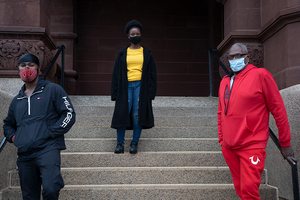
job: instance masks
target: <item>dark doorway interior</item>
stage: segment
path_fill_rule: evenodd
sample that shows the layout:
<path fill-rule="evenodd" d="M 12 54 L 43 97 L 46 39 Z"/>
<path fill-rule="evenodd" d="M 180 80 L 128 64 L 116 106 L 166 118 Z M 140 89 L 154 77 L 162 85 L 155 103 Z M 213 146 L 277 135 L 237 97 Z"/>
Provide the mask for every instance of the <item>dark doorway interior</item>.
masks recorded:
<path fill-rule="evenodd" d="M 208 47 L 216 48 L 222 39 L 222 4 L 209 0 L 159 0 L 161 1 L 151 0 L 142 1 L 132 0 L 125 1 L 117 0 L 76 0 L 75 15 L 76 32 L 78 36 L 75 55 L 75 66 L 79 76 L 78 80 L 79 95 L 110 95 L 110 84 L 113 67 L 119 49 L 127 46 L 130 44 L 124 31 L 124 27 L 129 20 L 135 19 L 139 21 L 143 24 L 142 45 L 151 50 L 156 63 L 158 79 L 158 96 L 209 96 L 209 88 Z M 214 62 L 214 95 L 216 95 L 220 78 L 218 70 L 218 65 Z"/>

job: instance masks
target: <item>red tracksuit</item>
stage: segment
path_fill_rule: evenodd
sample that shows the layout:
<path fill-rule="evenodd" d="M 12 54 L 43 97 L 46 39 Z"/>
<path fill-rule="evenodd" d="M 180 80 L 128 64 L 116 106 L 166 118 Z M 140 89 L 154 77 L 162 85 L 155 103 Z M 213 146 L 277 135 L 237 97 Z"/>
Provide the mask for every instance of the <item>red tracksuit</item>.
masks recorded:
<path fill-rule="evenodd" d="M 260 199 L 258 190 L 261 180 L 261 174 L 264 168 L 265 150 L 269 136 L 269 113 L 271 112 L 277 124 L 279 135 L 279 140 L 282 147 L 290 146 L 290 142 L 291 138 L 289 125 L 285 107 L 277 86 L 271 74 L 265 68 L 257 68 L 250 63 L 245 69 L 236 75 L 231 89 L 230 86 L 230 77 L 226 76 L 222 79 L 219 90 L 218 125 L 219 142 L 222 146 L 223 155 L 230 169 L 237 194 L 243 199 Z"/>

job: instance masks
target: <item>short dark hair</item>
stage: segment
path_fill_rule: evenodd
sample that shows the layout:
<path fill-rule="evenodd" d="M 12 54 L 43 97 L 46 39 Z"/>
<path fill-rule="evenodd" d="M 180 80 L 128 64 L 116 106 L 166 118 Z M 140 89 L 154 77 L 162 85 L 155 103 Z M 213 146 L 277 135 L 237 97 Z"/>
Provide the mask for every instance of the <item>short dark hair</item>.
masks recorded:
<path fill-rule="evenodd" d="M 140 31 L 141 33 L 143 29 L 142 26 L 142 24 L 136 20 L 132 20 L 128 22 L 125 27 L 125 33 L 128 34 L 129 34 L 129 31 L 133 28 L 138 28 Z"/>

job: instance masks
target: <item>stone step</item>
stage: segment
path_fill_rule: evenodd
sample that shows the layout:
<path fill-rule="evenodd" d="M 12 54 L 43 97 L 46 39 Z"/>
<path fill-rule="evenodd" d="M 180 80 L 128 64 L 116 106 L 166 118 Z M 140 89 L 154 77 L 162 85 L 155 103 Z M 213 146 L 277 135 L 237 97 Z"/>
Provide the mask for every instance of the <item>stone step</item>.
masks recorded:
<path fill-rule="evenodd" d="M 118 199 L 127 200 L 153 200 L 157 199 L 172 200 L 176 199 L 187 200 L 185 199 L 194 200 L 237 200 L 241 199 L 236 195 L 233 184 L 145 184 L 141 185 L 131 184 L 124 184 L 120 185 L 92 185 L 88 186 L 74 185 L 66 185 L 60 192 L 60 200 L 84 200 L 88 199 L 99 200 L 97 199 L 106 200 Z M 259 189 L 261 200 L 273 200 L 277 199 L 277 189 L 268 185 L 262 184 Z M 20 187 L 10 187 L 3 191 L 3 195 L 2 200 L 18 200 L 22 199 Z"/>
<path fill-rule="evenodd" d="M 210 126 L 217 126 L 217 116 L 183 116 L 175 117 L 157 116 L 159 117 L 155 117 L 154 122 L 156 127 L 165 127 L 163 128 L 170 127 L 174 128 L 181 127 L 189 127 Z M 110 127 L 112 118 L 109 116 L 76 116 L 76 123 L 74 127 L 79 126 L 91 126 L 100 127 L 98 126 Z"/>
<path fill-rule="evenodd" d="M 230 171 L 228 167 L 91 167 L 87 168 L 62 168 L 61 171 L 65 185 L 96 185 L 125 184 L 232 184 L 232 180 Z M 15 170 L 10 172 L 11 175 L 10 180 L 10 186 L 19 186 L 19 178 L 17 170 Z M 261 183 L 266 185 L 266 171 L 264 170 L 262 174 Z"/>
<path fill-rule="evenodd" d="M 154 127 L 150 129 L 143 129 L 141 134 L 141 138 L 218 138 L 218 130 L 217 126 L 210 127 L 208 126 L 199 126 L 197 127 L 180 127 L 172 128 Z M 116 138 L 117 134 L 116 133 L 116 129 L 110 128 L 110 126 L 105 127 L 101 126 L 78 126 L 76 123 L 69 132 L 64 136 L 67 138 Z M 125 136 L 128 138 L 132 138 L 133 133 L 132 130 L 127 130 Z"/>
<path fill-rule="evenodd" d="M 152 101 L 153 108 L 160 107 L 201 107 L 218 106 L 218 97 L 169 97 L 157 96 L 154 101 Z M 71 103 L 72 101 L 73 106 L 97 106 L 110 107 L 114 107 L 115 103 L 114 101 L 111 101 L 110 96 L 86 96 L 74 95 L 70 95 Z"/>
<path fill-rule="evenodd" d="M 63 151 L 61 154 L 62 164 L 61 162 L 62 167 L 68 167 L 66 168 L 75 167 L 173 167 L 196 166 L 227 166 L 221 151 L 206 151 L 184 152 L 140 152 L 134 155 L 129 154 L 129 149 L 126 149 L 124 154 L 115 154 L 112 152 L 67 152 Z"/>
<path fill-rule="evenodd" d="M 214 151 L 216 150 L 221 152 L 221 148 L 218 142 L 218 139 L 212 138 L 151 138 L 145 139 L 147 138 L 143 138 L 139 140 L 138 151 L 141 152 L 148 152 L 153 151 L 151 152 L 164 151 Z M 113 152 L 116 146 L 117 141 L 116 138 L 106 139 L 88 138 L 90 139 L 84 138 L 66 138 L 66 144 L 67 148 L 66 152 Z M 129 149 L 130 141 L 131 143 L 132 138 L 126 138 L 125 141 L 124 149 Z"/>
<path fill-rule="evenodd" d="M 213 105 L 215 106 L 195 107 L 153 107 L 153 113 L 155 117 L 158 116 L 206 116 L 217 115 L 217 106 Z M 113 115 L 114 107 L 102 106 L 93 106 L 76 105 L 74 108 L 76 112 L 77 115 L 84 116 L 88 115 L 91 116 L 100 116 L 98 115 L 105 116 L 111 116 Z"/>

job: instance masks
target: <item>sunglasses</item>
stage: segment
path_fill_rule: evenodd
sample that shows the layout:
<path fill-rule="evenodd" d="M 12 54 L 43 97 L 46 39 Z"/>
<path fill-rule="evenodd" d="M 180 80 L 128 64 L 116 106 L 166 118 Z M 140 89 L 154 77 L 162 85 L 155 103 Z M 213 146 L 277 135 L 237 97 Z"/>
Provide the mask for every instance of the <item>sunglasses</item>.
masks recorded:
<path fill-rule="evenodd" d="M 233 58 L 238 59 L 242 58 L 246 55 L 248 54 L 235 54 L 233 55 L 228 55 L 227 58 L 228 60 L 232 60 L 235 59 Z"/>

